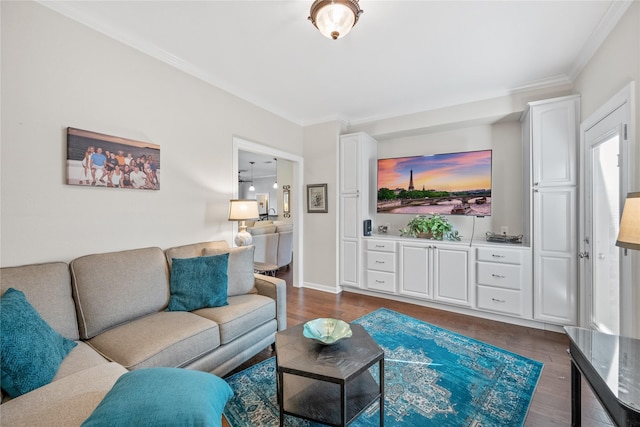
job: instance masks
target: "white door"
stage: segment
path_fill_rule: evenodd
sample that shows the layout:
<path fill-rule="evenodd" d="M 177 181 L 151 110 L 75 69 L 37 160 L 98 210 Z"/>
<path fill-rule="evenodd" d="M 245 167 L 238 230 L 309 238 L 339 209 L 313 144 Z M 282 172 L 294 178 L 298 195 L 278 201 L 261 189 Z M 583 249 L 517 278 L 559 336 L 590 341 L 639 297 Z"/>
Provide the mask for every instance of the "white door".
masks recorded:
<path fill-rule="evenodd" d="M 623 251 L 615 245 L 619 228 L 622 206 L 627 193 L 629 171 L 628 141 L 629 101 L 624 98 L 600 113 L 596 112 L 583 126 L 583 173 L 584 193 L 582 203 L 584 218 L 581 234 L 582 281 L 583 297 L 582 306 L 585 311 L 582 322 L 587 327 L 610 333 L 627 335 L 632 322 L 630 307 L 626 307 L 625 301 L 630 294 L 630 261 L 623 256 Z"/>

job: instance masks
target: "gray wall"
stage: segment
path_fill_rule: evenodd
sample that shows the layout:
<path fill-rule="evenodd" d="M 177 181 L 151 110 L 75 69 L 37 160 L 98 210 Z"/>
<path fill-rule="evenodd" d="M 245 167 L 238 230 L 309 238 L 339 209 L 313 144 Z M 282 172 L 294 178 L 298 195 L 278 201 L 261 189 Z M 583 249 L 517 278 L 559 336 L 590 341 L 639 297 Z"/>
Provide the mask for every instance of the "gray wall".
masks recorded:
<path fill-rule="evenodd" d="M 166 247 L 185 243 L 215 239 L 233 241 L 232 224 L 227 221 L 228 201 L 232 195 L 232 137 L 239 136 L 297 155 L 302 155 L 303 128 L 186 74 L 33 2 L 1 2 L 2 34 L 2 112 L 0 262 L 2 266 L 70 259 L 83 254 L 149 246 Z M 67 126 L 159 144 L 161 151 L 161 191 L 151 191 L 96 188 L 65 185 Z"/>

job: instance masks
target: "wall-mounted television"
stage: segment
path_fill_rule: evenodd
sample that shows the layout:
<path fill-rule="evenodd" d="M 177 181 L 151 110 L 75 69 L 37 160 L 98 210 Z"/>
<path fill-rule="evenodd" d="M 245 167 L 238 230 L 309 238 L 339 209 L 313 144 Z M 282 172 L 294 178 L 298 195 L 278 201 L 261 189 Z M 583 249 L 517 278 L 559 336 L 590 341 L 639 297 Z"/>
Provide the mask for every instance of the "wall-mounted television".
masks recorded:
<path fill-rule="evenodd" d="M 475 151 L 392 158 L 378 159 L 377 178 L 377 213 L 404 214 L 487 216 L 491 215 L 492 150 Z"/>

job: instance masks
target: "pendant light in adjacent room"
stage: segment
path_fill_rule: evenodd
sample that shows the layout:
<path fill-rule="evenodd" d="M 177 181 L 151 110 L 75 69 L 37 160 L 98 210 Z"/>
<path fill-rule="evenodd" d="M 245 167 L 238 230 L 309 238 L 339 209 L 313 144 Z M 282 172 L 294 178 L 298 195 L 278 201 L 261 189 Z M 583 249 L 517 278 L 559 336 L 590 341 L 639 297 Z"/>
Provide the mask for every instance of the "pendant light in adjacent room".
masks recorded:
<path fill-rule="evenodd" d="M 277 177 L 278 168 L 277 165 L 277 158 L 274 158 L 274 160 L 276 163 L 276 180 L 274 181 L 273 188 L 276 189 L 278 188 Z"/>
<path fill-rule="evenodd" d="M 249 188 L 249 191 L 254 192 L 255 190 L 255 188 L 253 182 L 253 164 L 256 163 L 252 161 L 248 163 L 252 164 L 251 165 L 251 184 Z"/>

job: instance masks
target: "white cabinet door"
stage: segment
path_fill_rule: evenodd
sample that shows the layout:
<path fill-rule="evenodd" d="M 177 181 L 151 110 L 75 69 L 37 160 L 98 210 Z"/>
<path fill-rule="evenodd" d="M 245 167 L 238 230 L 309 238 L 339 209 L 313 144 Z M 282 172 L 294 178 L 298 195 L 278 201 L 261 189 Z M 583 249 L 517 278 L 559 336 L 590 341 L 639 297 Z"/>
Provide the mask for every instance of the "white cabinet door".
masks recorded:
<path fill-rule="evenodd" d="M 359 194 L 352 194 L 350 195 L 340 196 L 340 258 L 339 277 L 340 285 L 355 287 L 360 287 L 360 242 L 359 238 L 360 234 L 359 219 Z"/>
<path fill-rule="evenodd" d="M 430 249 L 426 246 L 418 246 L 401 244 L 399 248 L 399 263 L 400 265 L 399 278 L 400 285 L 399 292 L 404 295 L 425 299 L 432 299 L 431 263 L 432 255 Z"/>
<path fill-rule="evenodd" d="M 341 137 L 340 146 L 340 193 L 358 193 L 361 188 L 359 180 L 360 176 L 360 164 L 362 163 L 360 141 L 358 135 L 349 135 Z"/>
<path fill-rule="evenodd" d="M 359 246 L 358 241 L 346 240 L 342 240 L 340 247 L 341 254 L 340 273 L 340 285 L 354 287 L 359 287 L 359 272 L 358 268 L 359 252 Z"/>
<path fill-rule="evenodd" d="M 575 222 L 577 217 L 576 206 L 576 187 L 567 188 L 547 188 L 534 190 L 534 216 L 537 220 L 534 224 L 534 243 L 533 247 L 534 269 L 534 318 L 540 320 L 563 324 L 576 324 L 577 318 L 577 272 L 576 231 Z"/>
<path fill-rule="evenodd" d="M 574 97 L 564 100 L 541 104 L 533 103 L 531 109 L 531 129 L 533 165 L 532 170 L 532 181 L 534 187 L 559 186 L 576 186 L 577 154 L 577 101 Z"/>
<path fill-rule="evenodd" d="M 357 239 L 361 236 L 361 224 L 359 220 L 360 216 L 359 195 L 355 194 L 350 195 L 344 195 L 340 196 L 340 238 Z"/>
<path fill-rule="evenodd" d="M 431 250 L 434 252 L 434 300 L 458 305 L 471 306 L 473 300 L 470 295 L 471 289 L 469 277 L 470 269 L 470 248 L 445 248 L 440 247 Z"/>

